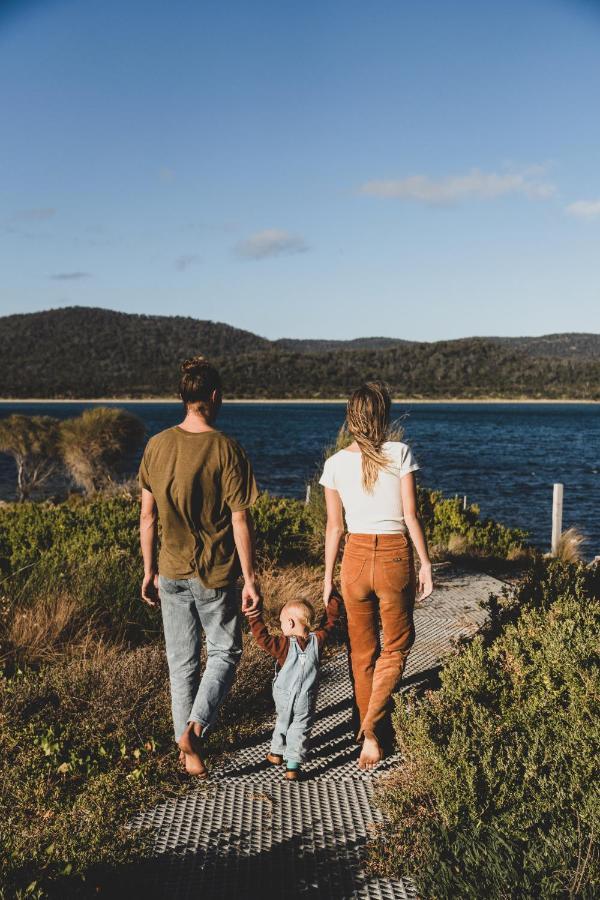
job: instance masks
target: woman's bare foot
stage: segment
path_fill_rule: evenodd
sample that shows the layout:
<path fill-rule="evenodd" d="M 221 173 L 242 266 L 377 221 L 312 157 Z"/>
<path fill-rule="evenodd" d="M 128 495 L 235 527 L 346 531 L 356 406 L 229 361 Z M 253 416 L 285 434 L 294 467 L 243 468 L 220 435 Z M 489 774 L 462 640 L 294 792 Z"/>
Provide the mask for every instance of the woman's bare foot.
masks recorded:
<path fill-rule="evenodd" d="M 200 754 L 198 745 L 202 728 L 199 723 L 189 723 L 185 731 L 178 742 L 180 750 L 184 757 L 185 769 L 188 774 L 200 778 L 204 778 L 208 776 L 208 771 Z"/>
<path fill-rule="evenodd" d="M 358 763 L 360 769 L 365 770 L 372 770 L 383 758 L 383 752 L 375 736 L 373 735 L 365 735 Z"/>

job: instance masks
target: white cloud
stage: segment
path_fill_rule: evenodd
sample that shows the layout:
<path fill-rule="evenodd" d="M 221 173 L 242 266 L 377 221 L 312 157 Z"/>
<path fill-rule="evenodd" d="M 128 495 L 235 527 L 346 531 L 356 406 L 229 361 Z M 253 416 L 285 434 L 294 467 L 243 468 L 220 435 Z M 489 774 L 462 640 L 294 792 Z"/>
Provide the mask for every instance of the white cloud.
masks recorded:
<path fill-rule="evenodd" d="M 175 261 L 175 268 L 179 271 L 185 271 L 191 266 L 200 261 L 200 256 L 196 254 L 185 254 L 178 257 Z"/>
<path fill-rule="evenodd" d="M 11 220 L 14 222 L 28 222 L 45 221 L 53 217 L 56 213 L 56 208 L 34 208 L 32 209 L 25 209 L 16 211 L 13 215 Z"/>
<path fill-rule="evenodd" d="M 566 212 L 571 216 L 584 219 L 592 219 L 600 216 L 600 199 L 596 200 L 582 200 L 574 202 L 566 207 Z"/>
<path fill-rule="evenodd" d="M 79 271 L 74 271 L 72 272 L 62 272 L 54 274 L 50 276 L 52 280 L 67 281 L 73 281 L 86 279 L 91 277 L 90 273 Z"/>
<path fill-rule="evenodd" d="M 555 192 L 554 186 L 539 179 L 544 170 L 540 167 L 533 167 L 521 171 L 495 172 L 485 172 L 475 169 L 465 174 L 449 176 L 436 180 L 424 175 L 415 175 L 399 180 L 373 180 L 361 185 L 361 193 L 371 196 L 415 201 L 433 205 L 449 205 L 464 199 L 474 198 L 481 199 L 491 199 L 510 194 L 519 194 L 538 199 L 547 198 Z"/>
<path fill-rule="evenodd" d="M 301 236 L 291 234 L 283 230 L 268 229 L 256 233 L 241 241 L 235 247 L 237 254 L 247 259 L 263 259 L 268 257 L 300 253 L 308 251 L 308 246 Z"/>

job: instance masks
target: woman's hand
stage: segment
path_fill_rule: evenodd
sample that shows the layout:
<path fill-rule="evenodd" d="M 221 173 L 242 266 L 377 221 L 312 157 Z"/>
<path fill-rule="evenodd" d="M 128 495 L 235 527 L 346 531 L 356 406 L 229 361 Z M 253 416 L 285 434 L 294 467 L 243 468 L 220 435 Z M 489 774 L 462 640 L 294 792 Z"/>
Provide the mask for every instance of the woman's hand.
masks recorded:
<path fill-rule="evenodd" d="M 416 598 L 420 601 L 424 600 L 432 594 L 433 588 L 432 567 L 430 562 L 421 564 L 418 578 L 420 595 Z"/>
<path fill-rule="evenodd" d="M 323 603 L 326 608 L 334 591 L 334 586 L 332 580 L 324 580 L 323 597 Z"/>

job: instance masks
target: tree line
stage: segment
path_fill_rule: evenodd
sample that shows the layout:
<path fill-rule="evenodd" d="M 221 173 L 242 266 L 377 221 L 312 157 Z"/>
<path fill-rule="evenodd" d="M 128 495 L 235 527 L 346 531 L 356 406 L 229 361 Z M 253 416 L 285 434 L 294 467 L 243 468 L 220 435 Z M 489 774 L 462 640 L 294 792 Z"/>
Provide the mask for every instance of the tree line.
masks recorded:
<path fill-rule="evenodd" d="M 376 338 L 348 342 L 284 340 L 272 341 L 228 325 L 175 316 L 147 316 L 76 307 L 0 318 L 0 395 L 4 397 L 75 398 L 120 397 L 175 397 L 180 360 L 200 353 L 208 357 L 221 370 L 226 396 L 244 398 L 342 398 L 365 379 L 384 378 L 396 396 L 420 398 L 444 398 L 511 397 L 600 399 L 600 335 L 549 335 L 543 338 L 473 338 L 425 343 Z"/>

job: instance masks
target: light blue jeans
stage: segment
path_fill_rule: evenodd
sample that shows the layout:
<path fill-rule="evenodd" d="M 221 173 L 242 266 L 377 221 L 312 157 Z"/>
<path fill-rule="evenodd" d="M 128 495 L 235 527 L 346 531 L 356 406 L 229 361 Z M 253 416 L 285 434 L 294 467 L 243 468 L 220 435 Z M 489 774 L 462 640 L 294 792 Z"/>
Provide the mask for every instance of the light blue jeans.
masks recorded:
<path fill-rule="evenodd" d="M 175 739 L 179 740 L 189 722 L 199 722 L 205 731 L 210 728 L 233 680 L 241 655 L 242 643 L 236 586 L 219 589 L 210 589 L 203 586 L 198 579 L 172 580 L 159 575 L 159 591 L 169 671 Z M 200 651 L 202 630 L 206 636 L 207 660 L 204 672 L 200 678 Z"/>

